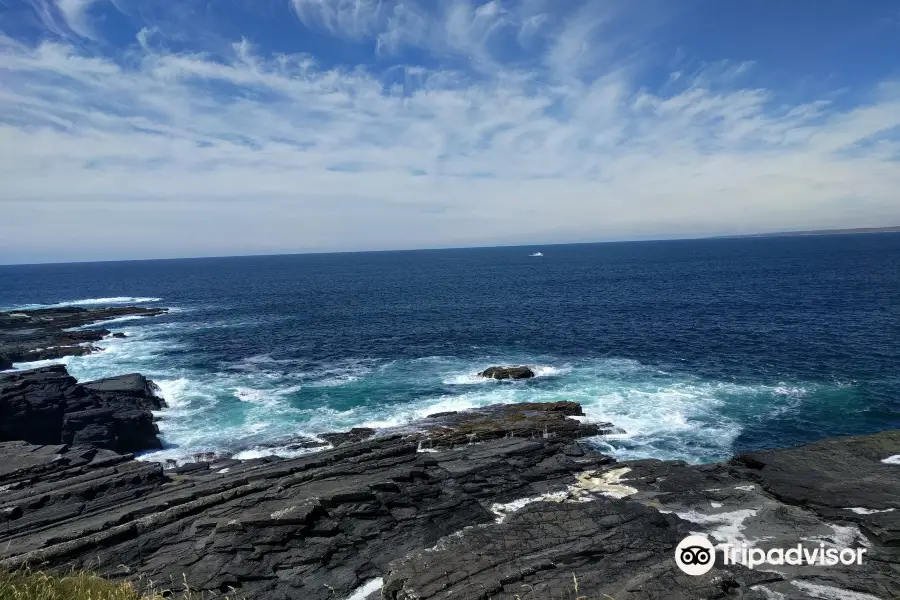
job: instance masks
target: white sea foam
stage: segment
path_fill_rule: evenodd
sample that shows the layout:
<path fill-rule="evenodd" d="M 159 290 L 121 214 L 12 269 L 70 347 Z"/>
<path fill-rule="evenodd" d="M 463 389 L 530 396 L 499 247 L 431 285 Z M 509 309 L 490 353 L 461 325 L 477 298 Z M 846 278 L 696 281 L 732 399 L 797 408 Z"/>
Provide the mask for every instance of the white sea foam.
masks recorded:
<path fill-rule="evenodd" d="M 157 413 L 165 450 L 145 456 L 176 458 L 207 451 L 232 451 L 299 435 L 310 436 L 362 426 L 379 429 L 405 425 L 437 412 L 461 411 L 497 403 L 573 401 L 581 403 L 589 420 L 611 422 L 626 432 L 594 440 L 603 450 L 622 460 L 647 457 L 681 459 L 697 462 L 719 459 L 732 454 L 732 442 L 740 433 L 748 412 L 757 419 L 761 410 L 770 415 L 801 402 L 810 386 L 784 382 L 769 386 L 754 386 L 710 381 L 625 359 L 593 359 L 562 361 L 552 356 L 492 355 L 465 358 L 436 356 L 390 361 L 362 358 L 317 362 L 310 359 L 258 354 L 239 359 L 223 368 L 200 371 L 184 358 L 194 331 L 218 327 L 219 323 L 162 322 L 144 319 L 127 322 L 125 339 L 109 338 L 98 343 L 103 353 L 15 366 L 28 369 L 41 364 L 64 363 L 79 381 L 138 371 L 157 382 L 170 407 Z M 508 384 L 478 377 L 477 372 L 492 364 L 530 364 L 539 377 L 530 385 Z M 396 398 L 387 392 L 395 388 L 421 387 L 435 390 L 410 399 L 408 395 Z M 747 397 L 766 399 L 765 403 L 746 402 Z"/>
<path fill-rule="evenodd" d="M 175 379 L 157 379 L 153 381 L 158 387 L 162 396 L 170 409 L 184 408 L 190 404 L 189 396 L 186 393 L 189 383 L 188 379 L 183 377 Z"/>
<path fill-rule="evenodd" d="M 881 461 L 882 463 L 896 465 L 900 465 L 900 455 L 894 455 L 886 458 Z"/>
<path fill-rule="evenodd" d="M 492 384 L 496 381 L 481 376 L 475 372 L 467 372 L 465 373 L 459 373 L 445 377 L 442 381 L 445 385 L 487 385 Z"/>
<path fill-rule="evenodd" d="M 241 460 L 248 460 L 256 458 L 263 458 L 269 456 L 278 456 L 284 458 L 293 458 L 313 453 L 321 450 L 326 447 L 307 449 L 300 449 L 285 447 L 276 447 L 269 448 L 251 449 L 235 453 L 232 457 Z"/>
<path fill-rule="evenodd" d="M 857 514 L 864 515 L 883 513 L 893 512 L 897 509 L 892 508 L 877 510 L 879 509 L 870 509 L 862 507 L 852 507 L 847 509 Z"/>
<path fill-rule="evenodd" d="M 49 304 L 27 304 L 4 308 L 3 310 L 31 310 L 47 308 L 60 308 L 74 306 L 88 306 L 118 304 L 131 304 L 157 302 L 161 301 L 161 298 L 153 297 L 141 297 L 121 296 L 119 297 L 93 298 L 65 301 Z"/>
<path fill-rule="evenodd" d="M 131 315 L 127 316 L 118 317 L 92 323 L 79 328 L 80 329 L 84 329 L 124 322 L 147 319 L 148 317 L 144 315 Z"/>
<path fill-rule="evenodd" d="M 572 367 L 559 367 L 543 365 L 539 365 L 532 368 L 533 372 L 535 373 L 535 377 L 551 377 L 563 375 L 572 372 Z"/>
<path fill-rule="evenodd" d="M 234 391 L 235 396 L 242 401 L 265 406 L 272 406 L 278 402 L 278 397 L 274 395 L 269 391 L 244 387 L 237 387 Z"/>
<path fill-rule="evenodd" d="M 593 420 L 611 422 L 624 429 L 625 433 L 611 436 L 604 441 L 605 449 L 618 458 L 686 458 L 694 461 L 728 454 L 733 440 L 740 434 L 741 424 L 724 416 L 721 410 L 725 402 L 723 396 L 735 390 L 723 390 L 720 385 L 701 382 L 641 380 L 637 378 L 633 383 L 610 380 L 584 381 L 571 386 L 566 398 L 581 403 L 586 414 Z M 688 442 L 698 450 L 706 449 L 710 456 L 697 455 L 696 450 L 688 455 L 682 450 Z"/>
<path fill-rule="evenodd" d="M 67 365 L 76 357 L 67 356 L 62 358 L 15 363 L 13 365 L 12 371 L 33 369 L 58 364 Z"/>
<path fill-rule="evenodd" d="M 383 578 L 377 578 L 368 582 L 353 592 L 346 600 L 366 600 L 366 598 L 375 592 L 381 589 L 383 585 Z"/>
<path fill-rule="evenodd" d="M 733 546 L 739 546 L 743 544 L 752 545 L 755 540 L 749 539 L 744 533 L 745 527 L 744 522 L 757 514 L 758 509 L 746 509 L 729 512 L 709 514 L 691 511 L 676 514 L 686 521 L 710 527 L 705 533 L 720 541 L 720 544 L 727 544 Z"/>

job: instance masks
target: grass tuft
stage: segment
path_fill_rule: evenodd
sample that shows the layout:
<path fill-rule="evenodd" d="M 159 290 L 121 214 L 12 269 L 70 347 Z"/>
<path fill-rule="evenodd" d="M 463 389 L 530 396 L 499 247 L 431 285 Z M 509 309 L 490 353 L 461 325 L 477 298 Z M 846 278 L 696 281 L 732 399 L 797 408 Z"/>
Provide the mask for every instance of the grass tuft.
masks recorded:
<path fill-rule="evenodd" d="M 10 572 L 0 569 L 0 600 L 169 600 L 175 598 L 182 600 L 239 600 L 231 595 L 198 592 L 192 590 L 185 584 L 164 589 L 144 580 L 139 580 L 140 592 L 131 582 L 116 582 L 110 581 L 94 573 L 83 571 L 74 571 L 64 574 L 55 574 L 38 571 L 24 570 Z"/>
<path fill-rule="evenodd" d="M 54 575 L 37 571 L 24 571 L 10 572 L 0 571 L 0 600 L 163 600 L 163 596 L 157 595 L 143 596 L 137 592 L 131 584 L 110 582 L 90 572 L 74 572 L 63 575 Z"/>

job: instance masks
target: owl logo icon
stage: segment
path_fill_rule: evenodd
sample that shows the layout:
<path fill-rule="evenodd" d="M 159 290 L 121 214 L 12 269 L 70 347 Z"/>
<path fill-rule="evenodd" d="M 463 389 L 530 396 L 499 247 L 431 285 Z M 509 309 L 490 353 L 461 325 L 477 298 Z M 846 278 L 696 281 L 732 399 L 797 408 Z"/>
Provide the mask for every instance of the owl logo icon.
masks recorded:
<path fill-rule="evenodd" d="M 684 573 L 694 576 L 699 576 L 705 574 L 711 570 L 715 562 L 715 550 L 713 545 L 706 536 L 688 536 L 679 543 L 675 550 L 675 561 L 677 565 Z"/>

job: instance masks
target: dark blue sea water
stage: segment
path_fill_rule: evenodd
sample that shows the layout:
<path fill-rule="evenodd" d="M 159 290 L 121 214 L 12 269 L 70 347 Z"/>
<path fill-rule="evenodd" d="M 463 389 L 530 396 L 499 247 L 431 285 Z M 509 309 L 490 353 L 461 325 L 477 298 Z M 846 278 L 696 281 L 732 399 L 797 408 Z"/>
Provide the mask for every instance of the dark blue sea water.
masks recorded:
<path fill-rule="evenodd" d="M 139 370 L 158 382 L 171 406 L 158 416 L 167 449 L 150 458 L 182 456 L 205 450 L 243 450 L 250 457 L 258 444 L 363 425 L 384 426 L 406 422 L 430 413 L 501 402 L 574 400 L 582 403 L 590 417 L 614 422 L 628 433 L 597 442 L 620 457 L 679 458 L 696 461 L 725 458 L 737 450 L 791 445 L 828 436 L 900 427 L 900 234 L 734 239 L 480 249 L 16 266 L 0 267 L 0 306 L 130 303 L 173 307 L 173 313 L 162 318 L 125 320 L 106 326 L 128 332 L 129 339 L 104 341 L 105 352 L 64 361 L 79 380 Z M 540 377 L 516 383 L 479 380 L 475 372 L 493 364 L 534 365 Z"/>

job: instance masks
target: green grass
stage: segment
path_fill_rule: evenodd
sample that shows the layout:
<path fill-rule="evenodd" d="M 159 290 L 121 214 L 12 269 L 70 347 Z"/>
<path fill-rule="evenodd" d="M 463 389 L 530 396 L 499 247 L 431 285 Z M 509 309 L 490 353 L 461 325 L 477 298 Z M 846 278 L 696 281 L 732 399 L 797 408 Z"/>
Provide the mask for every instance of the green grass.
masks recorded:
<path fill-rule="evenodd" d="M 110 581 L 90 572 L 76 571 L 63 574 L 52 574 L 39 571 L 23 570 L 14 572 L 0 571 L 0 600 L 166 600 L 171 597 L 186 600 L 210 600 L 214 598 L 221 600 L 239 600 L 233 596 L 196 592 L 191 590 L 184 584 L 161 587 L 149 582 L 139 581 L 140 592 L 132 583 Z"/>
<path fill-rule="evenodd" d="M 94 574 L 86 572 L 74 572 L 63 575 L 53 575 L 41 572 L 23 571 L 13 573 L 0 571 L 0 600 L 162 600 L 162 596 L 156 595 L 143 596 L 137 592 L 131 584 L 110 582 Z"/>

